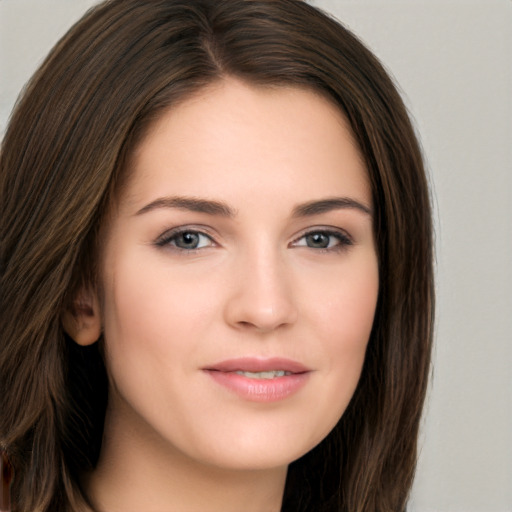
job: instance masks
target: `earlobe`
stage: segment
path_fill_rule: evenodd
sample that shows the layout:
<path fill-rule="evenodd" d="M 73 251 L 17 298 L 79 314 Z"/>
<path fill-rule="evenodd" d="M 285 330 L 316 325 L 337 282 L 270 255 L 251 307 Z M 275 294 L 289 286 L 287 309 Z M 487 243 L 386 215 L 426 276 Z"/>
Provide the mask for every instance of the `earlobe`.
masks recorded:
<path fill-rule="evenodd" d="M 65 331 L 77 344 L 84 346 L 90 345 L 96 342 L 100 337 L 102 330 L 98 298 L 94 292 L 89 290 L 81 290 L 72 302 L 64 311 L 62 315 L 62 324 Z"/>

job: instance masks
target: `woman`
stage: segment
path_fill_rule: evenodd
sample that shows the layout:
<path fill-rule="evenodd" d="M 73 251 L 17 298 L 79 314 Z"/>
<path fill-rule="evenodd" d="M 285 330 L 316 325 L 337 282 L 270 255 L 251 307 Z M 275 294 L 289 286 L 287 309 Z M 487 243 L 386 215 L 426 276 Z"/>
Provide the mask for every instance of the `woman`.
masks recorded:
<path fill-rule="evenodd" d="M 379 63 L 344 27 L 302 1 L 242 0 L 113 0 L 94 8 L 60 41 L 29 84 L 12 117 L 1 150 L 2 313 L 0 445 L 13 466 L 12 509 L 21 511 L 100 510 L 404 511 L 414 473 L 418 428 L 429 370 L 433 307 L 431 227 L 428 189 L 417 142 L 401 98 Z"/>

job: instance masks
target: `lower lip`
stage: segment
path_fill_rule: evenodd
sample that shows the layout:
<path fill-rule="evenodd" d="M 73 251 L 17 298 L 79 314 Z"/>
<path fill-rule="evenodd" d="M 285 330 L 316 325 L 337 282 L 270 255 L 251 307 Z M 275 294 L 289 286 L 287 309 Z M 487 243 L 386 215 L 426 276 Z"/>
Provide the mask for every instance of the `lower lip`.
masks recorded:
<path fill-rule="evenodd" d="M 227 372 L 209 370 L 205 371 L 219 384 L 247 400 L 255 402 L 276 402 L 287 398 L 300 390 L 305 384 L 309 376 L 309 372 L 297 373 L 281 377 L 277 377 L 272 379 L 259 379 L 251 378 L 232 372 Z"/>

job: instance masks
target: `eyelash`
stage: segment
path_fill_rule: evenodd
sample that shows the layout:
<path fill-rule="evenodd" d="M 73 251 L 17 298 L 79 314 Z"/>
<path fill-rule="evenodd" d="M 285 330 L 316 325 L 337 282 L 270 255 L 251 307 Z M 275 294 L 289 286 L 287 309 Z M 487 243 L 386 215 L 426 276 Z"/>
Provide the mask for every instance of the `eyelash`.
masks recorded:
<path fill-rule="evenodd" d="M 157 239 L 155 243 L 158 247 L 162 247 L 171 246 L 174 250 L 182 252 L 195 252 L 200 250 L 203 248 L 195 248 L 187 249 L 179 247 L 175 244 L 176 239 L 181 235 L 189 234 L 207 238 L 211 243 L 212 245 L 216 245 L 213 239 L 210 235 L 199 229 L 191 228 L 183 228 L 179 227 L 166 232 Z"/>
<path fill-rule="evenodd" d="M 324 253 L 333 252 L 339 252 L 354 244 L 353 243 L 352 239 L 346 234 L 341 231 L 329 229 L 313 229 L 302 234 L 302 235 L 292 242 L 292 245 L 302 247 L 307 247 Z M 316 247 L 316 248 L 305 245 L 296 245 L 298 241 L 314 235 L 318 235 L 325 236 L 336 239 L 338 243 L 329 247 Z"/>
<path fill-rule="evenodd" d="M 335 252 L 339 252 L 354 244 L 352 240 L 347 234 L 337 230 L 327 229 L 313 229 L 304 233 L 290 244 L 295 247 L 303 247 L 310 248 L 323 253 Z M 178 237 L 186 234 L 195 235 L 199 237 L 204 237 L 208 239 L 210 243 L 209 247 L 217 245 L 210 235 L 199 229 L 191 228 L 183 228 L 179 227 L 166 232 L 155 241 L 155 245 L 159 247 L 171 246 L 173 250 L 184 253 L 194 253 L 207 247 L 184 248 L 176 246 L 176 241 Z M 299 241 L 313 235 L 319 235 L 337 239 L 337 244 L 330 246 L 331 242 L 330 240 L 327 247 L 312 247 L 305 244 L 298 244 Z"/>

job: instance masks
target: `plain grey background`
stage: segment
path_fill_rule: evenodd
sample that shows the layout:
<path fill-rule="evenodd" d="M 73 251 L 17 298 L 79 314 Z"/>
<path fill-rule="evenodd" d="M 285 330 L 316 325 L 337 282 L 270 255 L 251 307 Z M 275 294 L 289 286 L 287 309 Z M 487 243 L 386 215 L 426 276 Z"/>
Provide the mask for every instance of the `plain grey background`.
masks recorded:
<path fill-rule="evenodd" d="M 433 378 L 421 438 L 421 455 L 410 507 L 411 512 L 512 512 L 512 53 L 512 0 L 407 0 L 311 0 L 313 4 L 332 13 L 366 42 L 396 78 L 420 134 L 431 176 L 435 211 L 437 255 L 437 320 Z M 4 132 L 9 113 L 21 88 L 51 47 L 65 31 L 96 0 L 0 0 L 0 135 Z"/>

